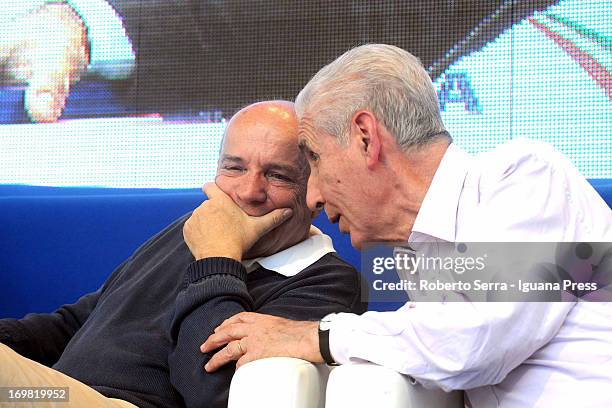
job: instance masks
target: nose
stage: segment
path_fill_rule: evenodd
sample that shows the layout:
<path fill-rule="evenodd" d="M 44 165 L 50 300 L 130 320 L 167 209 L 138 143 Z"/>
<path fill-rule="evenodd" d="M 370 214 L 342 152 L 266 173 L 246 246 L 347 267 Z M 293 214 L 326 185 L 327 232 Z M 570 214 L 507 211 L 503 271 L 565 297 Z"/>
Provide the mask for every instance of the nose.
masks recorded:
<path fill-rule="evenodd" d="M 324 207 L 325 201 L 322 196 L 318 185 L 318 181 L 315 176 L 311 173 L 308 180 L 306 200 L 309 210 L 314 212 L 319 211 Z"/>
<path fill-rule="evenodd" d="M 239 184 L 237 192 L 238 199 L 243 203 L 249 205 L 256 205 L 265 203 L 267 199 L 267 181 L 263 175 L 255 173 L 248 173 L 244 179 Z"/>

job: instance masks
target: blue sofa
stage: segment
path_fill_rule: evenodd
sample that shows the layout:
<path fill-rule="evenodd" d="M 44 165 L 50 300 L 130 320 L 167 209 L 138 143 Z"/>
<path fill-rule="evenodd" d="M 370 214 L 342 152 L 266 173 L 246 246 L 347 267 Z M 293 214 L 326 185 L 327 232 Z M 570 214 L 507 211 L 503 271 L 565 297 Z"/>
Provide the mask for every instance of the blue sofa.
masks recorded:
<path fill-rule="evenodd" d="M 178 217 L 198 206 L 206 198 L 199 189 L 175 190 L 35 187 L 15 185 L 0 185 L 0 317 L 21 317 L 30 312 L 49 312 L 63 304 L 73 302 L 83 294 L 97 289 L 112 271 L 147 239 Z M 347 261 L 360 269 L 360 253 L 351 247 L 349 237 L 339 232 L 336 225 L 331 225 L 323 213 L 314 221 L 317 226 L 332 237 L 337 251 Z M 612 208 L 612 180 L 591 180 L 592 184 Z M 377 303 L 369 305 L 371 310 L 393 310 L 402 303 Z"/>

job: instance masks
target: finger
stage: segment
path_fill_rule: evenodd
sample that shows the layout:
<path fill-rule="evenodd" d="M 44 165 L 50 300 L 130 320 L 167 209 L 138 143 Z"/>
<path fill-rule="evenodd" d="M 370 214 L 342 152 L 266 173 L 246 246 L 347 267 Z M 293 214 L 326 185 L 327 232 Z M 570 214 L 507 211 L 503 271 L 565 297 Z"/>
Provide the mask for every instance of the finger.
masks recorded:
<path fill-rule="evenodd" d="M 238 323 L 227 327 L 216 332 L 209 336 L 207 340 L 201 345 L 200 350 L 205 353 L 216 349 L 230 342 L 235 340 L 239 340 L 246 336 L 248 331 L 244 324 Z"/>
<path fill-rule="evenodd" d="M 232 361 L 237 360 L 243 355 L 239 350 L 236 343 L 230 343 L 220 351 L 214 354 L 204 367 L 207 372 L 213 372 L 224 365 Z"/>
<path fill-rule="evenodd" d="M 252 353 L 248 353 L 246 354 L 245 354 L 237 360 L 236 366 L 236 370 L 237 369 L 246 364 L 252 361 L 259 359 L 259 358 L 254 357 L 254 354 Z"/>
<path fill-rule="evenodd" d="M 224 320 L 221 325 L 218 326 L 214 331 L 216 332 L 222 328 L 226 327 L 226 326 L 238 323 L 249 323 L 253 322 L 258 318 L 259 314 L 251 312 L 241 312 L 229 318 Z"/>
<path fill-rule="evenodd" d="M 280 225 L 286 221 L 291 217 L 293 213 L 292 209 L 288 208 L 280 209 L 276 209 L 265 215 L 257 217 L 250 217 L 253 221 L 255 229 L 256 229 L 261 237 Z"/>
<path fill-rule="evenodd" d="M 203 187 L 204 192 L 208 198 L 208 199 L 212 199 L 218 197 L 229 197 L 213 182 L 209 182 L 211 183 L 206 183 Z"/>
<path fill-rule="evenodd" d="M 215 333 L 208 338 L 200 347 L 200 351 L 203 353 L 207 353 L 217 349 L 222 346 L 225 345 L 237 338 L 228 335 L 224 332 L 220 333 Z"/>

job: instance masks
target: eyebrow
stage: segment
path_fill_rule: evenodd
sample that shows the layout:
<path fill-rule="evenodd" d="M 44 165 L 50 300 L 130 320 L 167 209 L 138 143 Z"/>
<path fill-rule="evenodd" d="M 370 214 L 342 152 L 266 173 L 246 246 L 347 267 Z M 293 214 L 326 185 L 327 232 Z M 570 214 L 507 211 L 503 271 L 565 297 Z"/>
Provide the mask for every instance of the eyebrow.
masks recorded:
<path fill-rule="evenodd" d="M 297 167 L 289 165 L 278 163 L 270 163 L 265 166 L 267 170 L 273 170 L 285 172 L 294 175 L 299 173 L 299 169 Z M 221 162 L 227 161 L 242 164 L 245 162 L 241 157 L 237 156 L 230 155 L 224 154 L 221 158 Z"/>
<path fill-rule="evenodd" d="M 283 172 L 287 173 L 291 175 L 295 175 L 298 174 L 298 169 L 294 166 L 281 164 L 279 163 L 271 163 L 268 167 L 267 165 L 268 170 L 279 170 Z"/>
<path fill-rule="evenodd" d="M 305 139 L 300 139 L 298 143 L 298 146 L 301 152 L 304 153 L 312 151 L 311 147 Z"/>
<path fill-rule="evenodd" d="M 221 162 L 228 161 L 240 163 L 244 163 L 243 159 L 237 156 L 223 154 L 220 160 Z"/>

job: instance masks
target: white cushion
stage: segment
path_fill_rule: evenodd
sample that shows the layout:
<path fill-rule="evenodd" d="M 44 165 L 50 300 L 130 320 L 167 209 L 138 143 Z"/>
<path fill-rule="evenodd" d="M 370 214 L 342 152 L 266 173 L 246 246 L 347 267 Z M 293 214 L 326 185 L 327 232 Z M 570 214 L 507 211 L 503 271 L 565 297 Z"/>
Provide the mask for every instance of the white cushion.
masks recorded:
<path fill-rule="evenodd" d="M 337 367 L 330 373 L 327 388 L 325 408 L 369 408 L 374 407 L 397 408 L 415 408 L 419 407 L 432 408 L 464 408 L 463 391 L 458 391 L 447 393 L 439 389 L 434 390 L 426 389 L 409 377 L 387 368 L 369 363 L 356 363 Z"/>
<path fill-rule="evenodd" d="M 240 367 L 234 375 L 231 384 L 228 404 L 228 408 L 255 408 L 259 407 L 274 408 L 324 408 L 326 384 L 330 369 L 325 365 L 314 364 L 300 359 L 283 357 L 273 357 L 254 361 Z"/>

